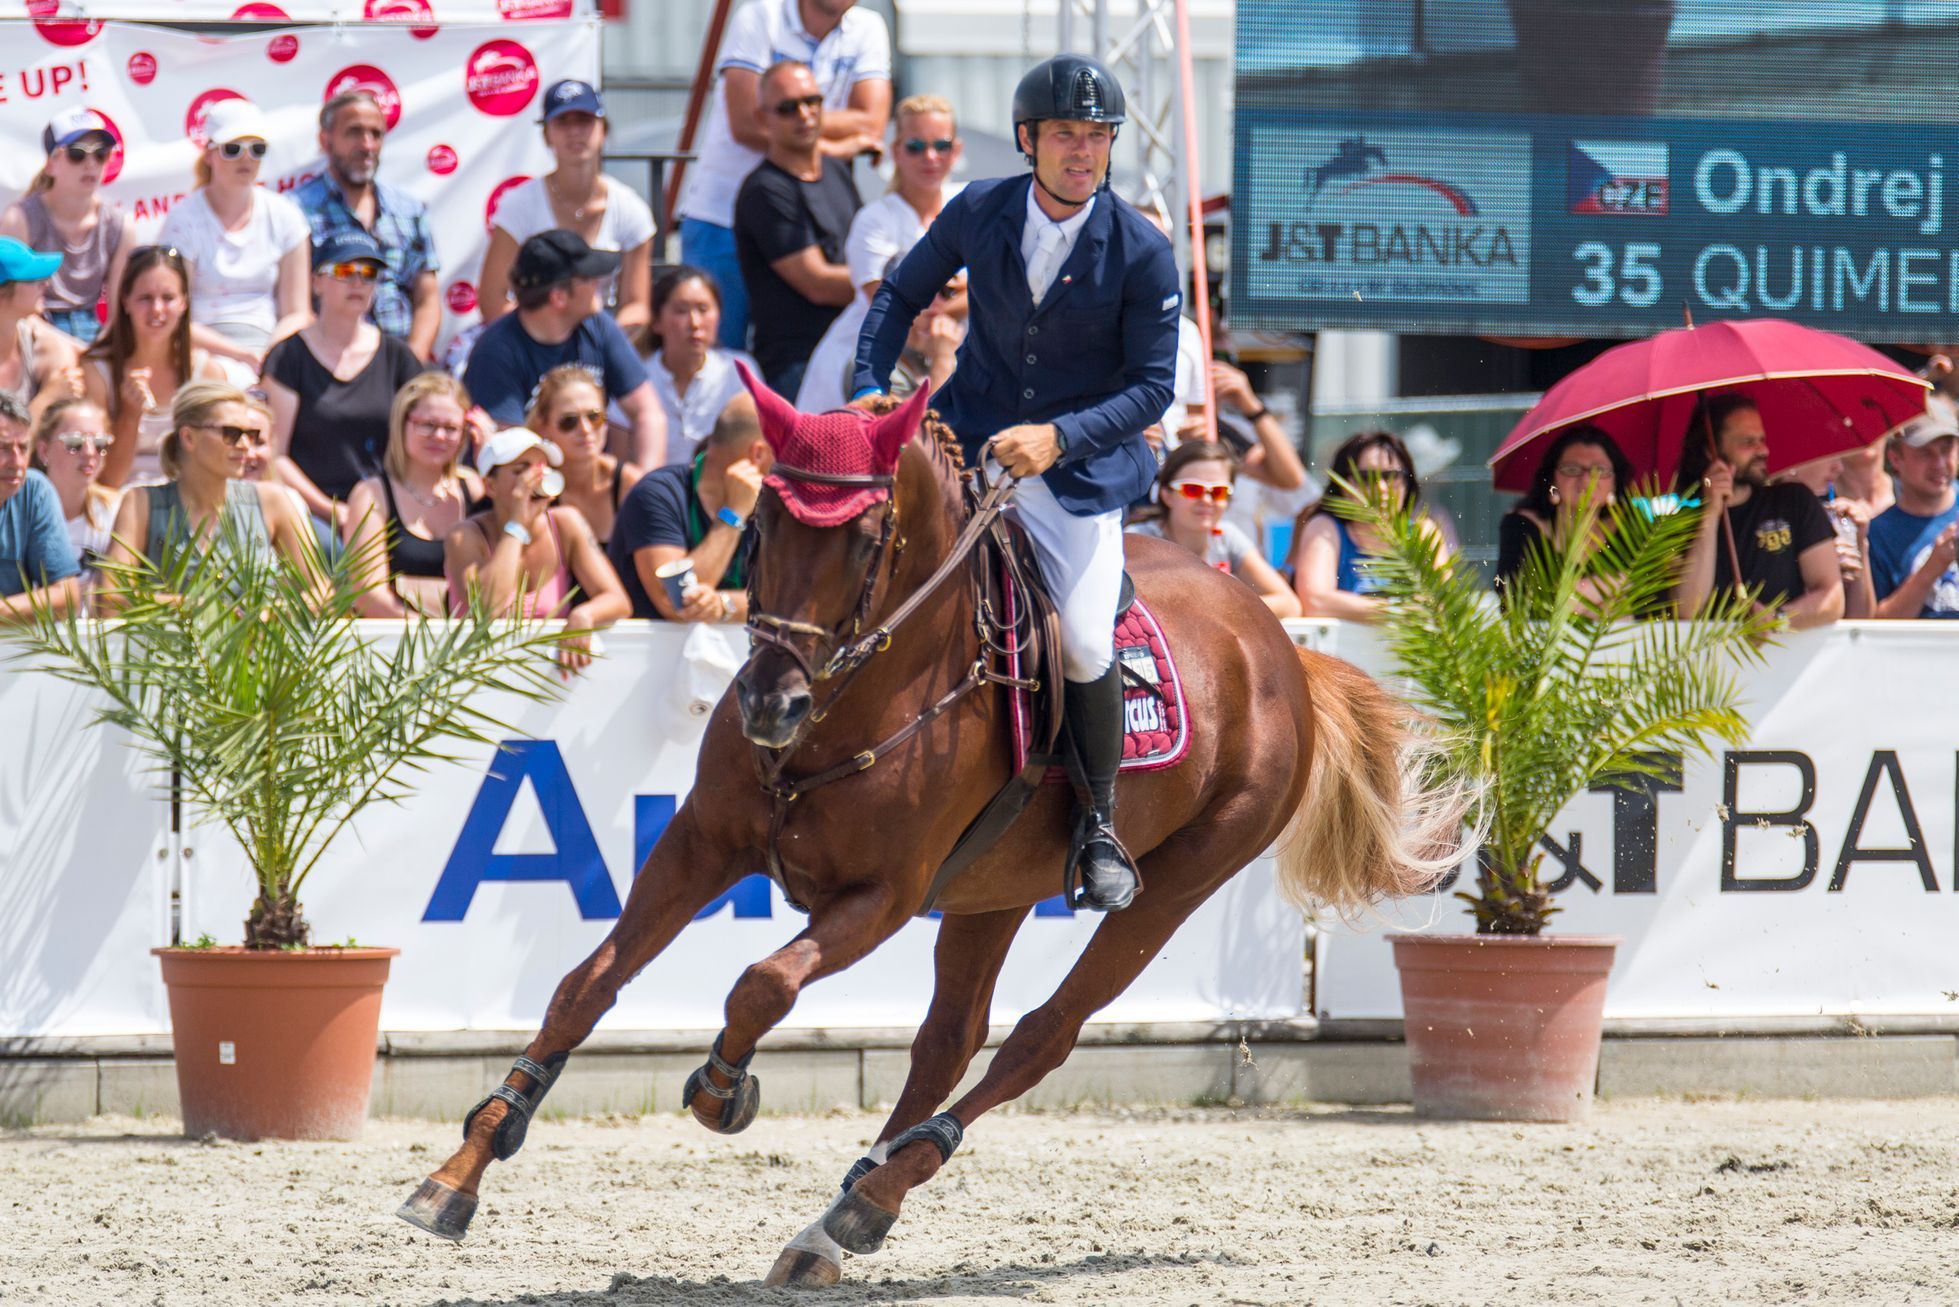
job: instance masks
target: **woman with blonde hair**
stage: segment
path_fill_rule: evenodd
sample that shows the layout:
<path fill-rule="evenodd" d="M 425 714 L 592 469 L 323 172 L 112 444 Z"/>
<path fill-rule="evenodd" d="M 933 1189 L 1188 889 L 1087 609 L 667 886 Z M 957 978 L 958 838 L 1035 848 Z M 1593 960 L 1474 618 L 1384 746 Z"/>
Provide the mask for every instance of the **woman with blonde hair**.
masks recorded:
<path fill-rule="evenodd" d="M 161 439 L 173 429 L 169 399 L 182 384 L 195 380 L 224 380 L 224 369 L 208 352 L 191 345 L 188 268 L 178 250 L 152 245 L 137 248 L 123 264 L 107 328 L 85 353 L 82 374 L 85 397 L 108 414 L 113 442 L 97 479 L 110 486 L 159 483 L 164 477 L 158 454 Z"/>
<path fill-rule="evenodd" d="M 96 308 L 119 280 L 121 268 L 135 244 L 134 224 L 126 221 L 120 208 L 103 202 L 99 192 L 117 141 L 102 118 L 93 111 L 76 105 L 56 114 L 43 130 L 42 141 L 47 160 L 21 199 L 0 213 L 0 234 L 18 239 L 37 251 L 61 256 L 61 263 L 42 295 L 42 314 L 51 325 L 85 346 L 95 340 L 102 326 Z"/>
<path fill-rule="evenodd" d="M 268 149 L 268 129 L 259 107 L 239 98 L 214 103 L 205 117 L 205 145 L 195 165 L 196 190 L 170 207 L 158 240 L 181 251 L 190 273 L 193 340 L 228 363 L 243 385 L 258 377 L 268 347 L 307 323 L 312 316 L 308 294 L 309 223 L 293 200 L 257 184 Z"/>
<path fill-rule="evenodd" d="M 365 584 L 355 606 L 363 617 L 401 617 L 412 611 L 441 616 L 449 607 L 443 540 L 447 533 L 468 516 L 471 504 L 482 497 L 481 480 L 459 461 L 468 439 L 467 417 L 470 402 L 461 382 L 443 372 L 426 372 L 409 381 L 395 396 L 381 473 L 361 481 L 347 497 L 346 537 L 358 580 Z"/>
<path fill-rule="evenodd" d="M 241 479 L 250 446 L 265 443 L 269 418 L 238 389 L 224 382 L 194 381 L 179 389 L 172 402 L 173 429 L 163 437 L 159 452 L 167 483 L 138 488 L 125 495 L 117 516 L 109 557 L 116 564 L 131 565 L 141 556 L 155 563 L 171 548 L 191 543 L 206 549 L 219 536 L 221 524 L 259 552 L 276 554 L 297 565 L 318 573 L 317 546 L 302 509 L 282 485 Z M 104 606 L 113 612 L 121 603 L 112 586 L 102 591 Z"/>
<path fill-rule="evenodd" d="M 551 369 L 539 382 L 526 414 L 526 426 L 562 450 L 565 486 L 559 501 L 581 511 L 602 548 L 608 543 L 621 501 L 646 470 L 602 451 L 607 433 L 604 392 L 589 371 L 576 364 Z"/>
<path fill-rule="evenodd" d="M 942 209 L 964 187 L 947 181 L 963 148 L 950 102 L 936 95 L 912 95 L 899 103 L 893 113 L 893 175 L 888 193 L 860 209 L 853 219 L 846 242 L 846 261 L 857 295 L 830 325 L 812 354 L 795 402 L 800 410 L 815 413 L 842 407 L 848 399 L 848 377 L 854 364 L 858 333 L 888 267 L 910 251 Z M 946 305 L 952 320 L 964 319 L 964 298 Z"/>
<path fill-rule="evenodd" d="M 119 494 L 95 481 L 111 442 L 105 418 L 99 406 L 79 398 L 67 398 L 51 404 L 40 416 L 33 429 L 33 464 L 47 476 L 57 493 L 70 538 L 82 561 L 84 585 L 92 588 L 96 562 L 108 554 Z"/>

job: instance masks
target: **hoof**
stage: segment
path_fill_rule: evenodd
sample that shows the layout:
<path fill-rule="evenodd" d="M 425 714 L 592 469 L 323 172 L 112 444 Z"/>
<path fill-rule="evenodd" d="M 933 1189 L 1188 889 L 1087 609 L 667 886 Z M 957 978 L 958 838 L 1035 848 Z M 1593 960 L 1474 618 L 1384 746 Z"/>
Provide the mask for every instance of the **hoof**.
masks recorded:
<path fill-rule="evenodd" d="M 859 1255 L 871 1254 L 880 1250 L 888 1233 L 898 1218 L 898 1214 L 876 1206 L 853 1189 L 839 1196 L 825 1215 L 822 1223 L 824 1232 L 846 1250 Z"/>
<path fill-rule="evenodd" d="M 721 1134 L 735 1134 L 747 1128 L 759 1113 L 760 1095 L 759 1077 L 750 1074 L 745 1076 L 735 1085 L 731 1097 L 724 1099 L 703 1091 L 706 1072 L 704 1068 L 696 1071 L 683 1089 L 689 1109 L 697 1120 L 709 1129 Z"/>
<path fill-rule="evenodd" d="M 457 1190 L 432 1178 L 427 1178 L 397 1210 L 396 1216 L 427 1233 L 459 1243 L 464 1237 L 478 1203 L 477 1197 Z"/>
<path fill-rule="evenodd" d="M 769 1287 L 827 1287 L 836 1285 L 841 1279 L 841 1264 L 819 1253 L 791 1247 L 781 1253 L 765 1279 L 764 1284 Z"/>

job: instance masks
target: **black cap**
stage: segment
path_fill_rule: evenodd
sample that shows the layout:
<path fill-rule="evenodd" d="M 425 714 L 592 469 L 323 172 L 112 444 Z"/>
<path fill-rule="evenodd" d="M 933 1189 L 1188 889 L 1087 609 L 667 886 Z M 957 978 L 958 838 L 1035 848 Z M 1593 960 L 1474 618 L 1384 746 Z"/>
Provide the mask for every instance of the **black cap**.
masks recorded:
<path fill-rule="evenodd" d="M 523 242 L 512 264 L 510 279 L 513 288 L 528 289 L 553 286 L 576 277 L 609 276 L 619 268 L 622 256 L 616 251 L 593 250 L 577 233 L 564 229 L 553 229 L 536 234 Z"/>
<path fill-rule="evenodd" d="M 1126 99 L 1120 83 L 1106 67 L 1094 60 L 1076 54 L 1060 54 L 1044 61 L 1023 76 L 1014 93 L 1012 109 L 1013 125 L 1048 120 L 1088 121 L 1116 125 L 1126 122 Z"/>
<path fill-rule="evenodd" d="M 365 230 L 358 228 L 349 228 L 330 233 L 323 239 L 315 242 L 312 253 L 312 266 L 315 270 L 331 264 L 367 261 L 386 267 L 386 254 L 375 238 Z"/>

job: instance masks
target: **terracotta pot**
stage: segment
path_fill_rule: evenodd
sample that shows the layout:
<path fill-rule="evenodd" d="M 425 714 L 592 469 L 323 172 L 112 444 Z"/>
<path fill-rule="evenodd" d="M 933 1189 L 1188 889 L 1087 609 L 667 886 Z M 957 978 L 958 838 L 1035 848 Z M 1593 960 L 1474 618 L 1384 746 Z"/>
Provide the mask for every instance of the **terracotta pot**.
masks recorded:
<path fill-rule="evenodd" d="M 365 1121 L 375 1058 L 382 992 L 396 948 L 355 948 L 276 952 L 229 947 L 204 950 L 155 948 L 168 991 L 176 1068 L 186 1136 L 199 1137 L 211 1132 L 232 1139 L 350 1139 L 359 1136 Z"/>
<path fill-rule="evenodd" d="M 1409 1048 L 1415 1110 L 1419 1116 L 1487 1120 L 1574 1121 L 1589 1117 L 1596 1077 L 1606 982 L 1620 938 L 1601 936 L 1396 935 L 1390 935 L 1403 994 L 1405 1039 Z"/>

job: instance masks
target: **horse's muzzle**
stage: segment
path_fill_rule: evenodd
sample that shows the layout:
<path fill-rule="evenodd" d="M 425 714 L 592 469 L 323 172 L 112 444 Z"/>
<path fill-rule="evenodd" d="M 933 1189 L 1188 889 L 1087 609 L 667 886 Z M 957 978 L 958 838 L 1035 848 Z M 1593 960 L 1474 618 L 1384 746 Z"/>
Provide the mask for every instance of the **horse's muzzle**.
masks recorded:
<path fill-rule="evenodd" d="M 812 699 L 807 684 L 800 675 L 792 673 L 770 687 L 758 689 L 744 675 L 736 680 L 737 701 L 745 737 L 754 743 L 767 748 L 781 748 L 787 746 L 812 709 Z"/>

